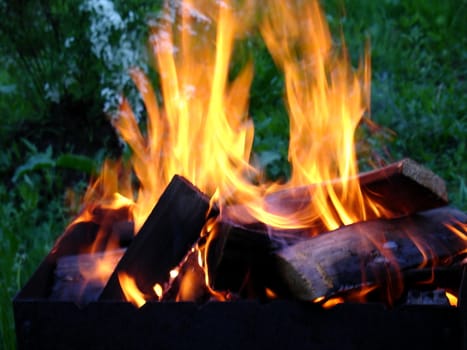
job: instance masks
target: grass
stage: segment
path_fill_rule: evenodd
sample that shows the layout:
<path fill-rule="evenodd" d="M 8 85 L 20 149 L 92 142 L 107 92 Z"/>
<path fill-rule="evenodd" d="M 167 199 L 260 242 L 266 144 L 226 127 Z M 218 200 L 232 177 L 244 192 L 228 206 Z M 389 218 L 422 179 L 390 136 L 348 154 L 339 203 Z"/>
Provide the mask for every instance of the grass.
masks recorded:
<path fill-rule="evenodd" d="M 357 52 L 361 41 L 358 33 L 366 33 L 370 37 L 372 48 L 372 118 L 378 123 L 393 130 L 397 134 L 392 142 L 386 146 L 392 159 L 409 157 L 427 166 L 446 180 L 452 202 L 463 210 L 467 209 L 467 189 L 466 185 L 467 165 L 466 139 L 467 131 L 466 79 L 467 69 L 467 23 L 462 19 L 467 13 L 467 1 L 430 2 L 421 0 L 409 1 L 393 1 L 389 0 L 375 2 L 354 0 L 346 3 L 346 12 L 336 22 L 341 25 L 347 39 L 351 52 Z M 341 1 L 331 1 L 329 5 L 339 12 L 339 6 L 342 14 Z"/>
<path fill-rule="evenodd" d="M 366 141 L 375 147 L 386 161 L 409 157 L 429 167 L 446 180 L 452 204 L 467 212 L 467 151 L 466 146 L 467 124 L 466 96 L 467 50 L 467 31 L 465 19 L 467 15 L 467 1 L 456 0 L 431 2 L 420 0 L 406 1 L 388 0 L 380 1 L 350 0 L 346 1 L 330 0 L 325 3 L 328 20 L 335 34 L 344 33 L 354 63 L 363 52 L 365 39 L 370 38 L 372 51 L 372 120 L 396 133 L 390 140 L 373 137 Z M 65 200 L 69 171 L 54 167 L 44 168 L 25 174 L 15 182 L 11 180 L 15 170 L 35 152 L 18 140 L 11 140 L 8 145 L 2 144 L 4 150 L 0 155 L 0 168 L 3 181 L 0 185 L 0 212 L 2 219 L 0 223 L 0 294 L 0 349 L 13 349 L 15 344 L 11 300 L 50 249 L 57 235 L 61 233 L 72 215 Z M 256 75 L 251 98 L 251 110 L 256 126 L 255 151 L 272 176 L 287 176 L 288 170 L 286 165 L 287 123 L 282 102 L 282 80 L 261 43 L 253 42 Z M 2 124 L 6 131 L 14 122 L 2 116 L 7 121 Z M 82 187 L 82 182 L 71 181 L 71 185 Z"/>
<path fill-rule="evenodd" d="M 54 241 L 69 219 L 69 212 L 63 201 L 63 196 L 62 192 L 57 192 L 53 182 L 63 175 L 49 171 L 45 174 L 34 174 L 30 176 L 26 175 L 23 180 L 12 188 L 7 188 L 4 184 L 0 184 L 0 215 L 2 219 L 0 226 L 0 244 L 2 255 L 0 262 L 0 282 L 2 286 L 0 293 L 1 306 L 0 311 L 0 348 L 5 349 L 13 349 L 15 345 L 13 320 L 11 306 L 11 300 L 15 293 L 23 286 L 27 279 L 45 256 L 50 250 Z"/>

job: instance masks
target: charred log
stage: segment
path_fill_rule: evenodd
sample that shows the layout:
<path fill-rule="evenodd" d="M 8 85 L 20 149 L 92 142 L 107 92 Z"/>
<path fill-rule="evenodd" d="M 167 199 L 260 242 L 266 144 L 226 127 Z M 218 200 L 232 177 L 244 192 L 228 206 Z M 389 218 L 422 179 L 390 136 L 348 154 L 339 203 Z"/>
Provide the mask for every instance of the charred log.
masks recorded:
<path fill-rule="evenodd" d="M 157 283 L 164 285 L 169 279 L 169 271 L 179 264 L 199 238 L 201 230 L 205 222 L 209 207 L 209 198 L 202 193 L 185 179 L 179 176 L 175 176 L 164 192 L 139 232 L 136 236 L 110 278 L 100 297 L 100 300 L 125 300 L 118 278 L 118 274 L 123 272 L 134 278 L 141 292 L 149 296 L 154 295 L 153 286 Z"/>
<path fill-rule="evenodd" d="M 273 250 L 280 247 L 280 243 L 271 239 L 264 231 L 250 228 L 246 231 L 244 226 L 238 225 L 231 222 L 220 220 L 216 225 L 213 239 L 209 242 L 207 260 L 210 284 L 215 290 L 228 291 L 243 298 L 257 298 L 261 299 L 265 297 L 265 286 L 269 285 L 268 281 L 273 282 L 276 277 L 275 273 L 271 270 L 271 258 Z"/>
<path fill-rule="evenodd" d="M 127 205 L 117 209 L 111 209 L 96 207 L 92 212 L 92 221 L 84 221 L 75 223 L 69 226 L 56 242 L 52 251 L 56 253 L 57 257 L 70 255 L 87 254 L 95 252 L 100 252 L 109 249 L 109 245 L 115 248 L 124 247 L 128 246 L 133 238 L 133 225 L 130 208 Z"/>

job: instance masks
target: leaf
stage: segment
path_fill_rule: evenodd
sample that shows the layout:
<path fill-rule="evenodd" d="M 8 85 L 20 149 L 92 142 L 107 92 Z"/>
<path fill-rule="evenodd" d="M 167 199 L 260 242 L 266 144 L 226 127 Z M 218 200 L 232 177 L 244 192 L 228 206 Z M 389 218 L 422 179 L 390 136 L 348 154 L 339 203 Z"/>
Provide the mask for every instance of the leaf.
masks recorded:
<path fill-rule="evenodd" d="M 22 165 L 17 168 L 13 176 L 12 181 L 16 182 L 18 178 L 28 172 L 34 171 L 39 169 L 50 168 L 55 166 L 55 161 L 51 157 L 51 152 L 46 151 L 45 153 L 38 153 L 30 157 L 25 164 Z"/>
<path fill-rule="evenodd" d="M 37 153 L 38 152 L 37 148 L 34 144 L 30 142 L 26 139 L 25 138 L 21 138 L 21 142 L 27 147 L 29 151 L 33 153 Z"/>
<path fill-rule="evenodd" d="M 80 171 L 90 175 L 93 175 L 97 173 L 97 167 L 96 163 L 93 159 L 86 156 L 81 155 L 69 154 L 64 154 L 59 156 L 56 160 L 56 166 L 61 168 L 72 169 Z"/>

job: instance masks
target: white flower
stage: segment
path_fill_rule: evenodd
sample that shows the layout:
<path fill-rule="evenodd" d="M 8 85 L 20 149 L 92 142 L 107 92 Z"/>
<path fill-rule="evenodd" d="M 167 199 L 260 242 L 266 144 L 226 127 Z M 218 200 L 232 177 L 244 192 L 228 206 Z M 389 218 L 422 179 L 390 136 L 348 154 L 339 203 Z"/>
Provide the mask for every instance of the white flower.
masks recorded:
<path fill-rule="evenodd" d="M 124 88 L 132 85 L 128 72 L 131 67 L 138 66 L 145 70 L 147 60 L 144 54 L 144 49 L 141 44 L 141 40 L 137 37 L 138 33 L 129 30 L 129 25 L 135 23 L 139 18 L 131 11 L 124 15 L 119 13 L 111 0 L 85 0 L 80 9 L 89 13 L 91 22 L 89 33 L 89 37 L 93 54 L 100 59 L 106 69 L 100 77 L 102 87 L 101 95 L 104 99 L 104 112 L 113 113 L 118 109 L 120 96 Z M 135 115 L 138 117 L 143 108 L 136 92 L 132 92 L 127 97 L 131 103 L 135 111 Z"/>

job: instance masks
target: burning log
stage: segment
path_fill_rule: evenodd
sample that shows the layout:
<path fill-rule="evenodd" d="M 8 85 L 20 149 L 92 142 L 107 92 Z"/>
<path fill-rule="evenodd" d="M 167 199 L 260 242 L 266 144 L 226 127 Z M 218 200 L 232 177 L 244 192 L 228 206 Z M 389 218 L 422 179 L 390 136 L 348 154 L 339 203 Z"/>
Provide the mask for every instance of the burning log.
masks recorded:
<path fill-rule="evenodd" d="M 451 266 L 456 264 L 460 267 L 460 262 L 465 256 L 467 245 L 465 236 L 455 233 L 448 225 L 466 225 L 467 215 L 453 208 L 445 207 L 419 213 L 408 217 L 392 219 L 383 219 L 357 223 L 297 243 L 277 251 L 275 255 L 278 270 L 289 291 L 298 299 L 311 300 L 321 297 L 330 297 L 345 291 L 355 290 L 363 287 L 386 286 L 391 297 L 399 297 L 402 291 L 399 287 L 405 276 L 409 274 L 416 280 L 417 269 L 433 268 L 433 274 L 436 266 Z"/>
<path fill-rule="evenodd" d="M 244 226 L 238 226 L 232 222 L 228 221 L 220 220 L 216 225 L 214 238 L 210 242 L 208 248 L 208 256 L 207 261 L 210 285 L 217 290 L 225 290 L 238 294 L 242 297 L 262 298 L 264 295 L 264 286 L 267 280 L 273 280 L 276 276 L 271 277 L 271 254 L 274 249 L 280 248 L 276 241 L 271 240 L 264 230 L 255 230 L 250 226 L 247 231 Z"/>
<path fill-rule="evenodd" d="M 388 166 L 359 174 L 358 179 L 364 197 L 369 198 L 371 202 L 377 204 L 384 209 L 386 216 L 399 217 L 422 211 L 444 206 L 448 204 L 448 196 L 444 180 L 427 168 L 410 159 L 403 159 Z M 299 187 L 280 191 L 265 196 L 265 210 L 273 212 L 279 207 L 282 215 L 299 211 L 308 206 L 313 200 L 313 193 L 317 184 Z M 224 220 L 234 222 L 236 227 L 240 224 L 258 226 L 257 220 L 249 214 L 247 209 L 241 206 L 232 206 L 225 211 Z M 338 195 L 343 185 L 341 181 L 337 179 L 330 182 Z M 326 231 L 321 222 L 316 222 L 315 229 L 322 232 Z M 373 212 L 368 211 L 366 220 L 378 218 Z M 275 229 L 269 227 L 268 232 Z"/>
<path fill-rule="evenodd" d="M 107 249 L 110 244 L 116 247 L 127 247 L 133 238 L 133 223 L 131 220 L 131 214 L 128 205 L 117 209 L 109 209 L 97 207 L 92 211 L 93 221 L 84 221 L 75 223 L 68 227 L 61 237 L 56 242 L 53 250 L 58 258 L 62 256 L 84 254 L 103 251 Z"/>
<path fill-rule="evenodd" d="M 185 179 L 179 176 L 175 176 L 172 180 L 122 258 L 110 278 L 101 295 L 99 300 L 126 300 L 118 279 L 119 273 L 125 273 L 135 279 L 138 287 L 143 294 L 156 297 L 154 293 L 153 288 L 156 283 L 163 285 L 169 280 L 169 271 L 179 264 L 199 238 L 201 230 L 205 222 L 209 207 L 209 198 L 202 193 Z"/>
<path fill-rule="evenodd" d="M 264 272 L 271 270 L 263 267 L 268 266 L 271 252 L 280 246 L 292 244 L 304 237 L 309 237 L 314 233 L 321 233 L 326 231 L 323 223 L 318 220 L 310 227 L 299 229 L 279 229 L 260 222 L 250 215 L 246 207 L 238 205 L 225 208 L 222 218 L 216 223 L 215 229 L 218 233 L 211 243 L 209 249 L 208 267 L 210 272 L 211 284 L 216 288 L 237 291 L 245 287 L 245 279 L 253 280 L 251 274 L 259 271 L 258 276 L 253 279 L 261 281 L 260 285 L 264 283 L 271 284 L 276 277 Z M 408 215 L 421 211 L 447 205 L 447 193 L 444 181 L 428 169 L 409 159 L 405 159 L 380 169 L 360 174 L 358 178 L 364 195 L 371 198 L 375 202 L 380 204 L 394 217 Z M 306 207 L 312 200 L 313 185 L 271 193 L 265 198 L 266 210 L 278 208 L 287 213 L 294 213 Z M 262 286 L 258 286 L 254 294 L 263 290 Z M 368 219 L 376 219 L 370 215 Z M 336 188 L 340 185 L 336 181 Z M 274 240 L 269 239 L 274 236 Z"/>

